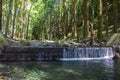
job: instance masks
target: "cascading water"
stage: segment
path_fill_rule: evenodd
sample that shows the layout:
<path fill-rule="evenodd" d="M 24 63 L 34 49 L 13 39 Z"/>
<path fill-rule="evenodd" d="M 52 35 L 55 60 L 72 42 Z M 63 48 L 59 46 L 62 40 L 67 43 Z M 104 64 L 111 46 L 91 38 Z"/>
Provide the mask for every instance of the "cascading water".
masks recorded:
<path fill-rule="evenodd" d="M 97 59 L 101 59 L 112 58 L 114 55 L 113 49 L 110 47 L 85 47 L 81 48 L 65 48 L 63 51 L 63 58 L 60 60 L 84 60 Z"/>

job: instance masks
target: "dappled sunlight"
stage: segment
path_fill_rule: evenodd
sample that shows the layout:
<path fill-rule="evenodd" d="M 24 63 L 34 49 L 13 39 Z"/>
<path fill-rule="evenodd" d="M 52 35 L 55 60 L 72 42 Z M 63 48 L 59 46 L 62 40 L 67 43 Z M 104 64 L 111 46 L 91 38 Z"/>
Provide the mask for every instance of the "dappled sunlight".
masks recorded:
<path fill-rule="evenodd" d="M 48 74 L 46 72 L 42 71 L 36 69 L 35 71 L 34 69 L 31 71 L 26 72 L 28 73 L 26 76 L 26 80 L 35 80 L 33 79 L 38 80 L 47 80 L 48 78 Z"/>
<path fill-rule="evenodd" d="M 65 69 L 64 71 L 68 73 L 70 73 L 75 75 L 79 75 L 81 74 L 73 70 L 69 69 Z"/>
<path fill-rule="evenodd" d="M 51 62 L 46 61 L 40 62 L 14 62 L 10 63 L 8 62 L 2 63 L 0 64 L 4 66 L 2 67 L 0 67 L 0 72 L 4 72 L 0 75 L 1 76 L 0 78 L 4 79 L 5 77 L 9 78 L 13 80 L 35 80 L 33 79 L 40 80 L 72 80 L 80 80 L 78 79 L 85 80 L 97 80 L 112 79 L 112 80 L 116 77 L 119 77 L 114 75 L 115 72 L 118 75 L 120 72 L 117 72 L 120 71 L 119 68 L 119 66 L 114 66 L 116 65 L 114 64 L 119 65 L 119 63 L 115 63 L 110 59 L 107 60 L 98 60 L 82 61 L 49 61 Z M 115 69 L 117 69 L 119 71 L 114 70 Z"/>
<path fill-rule="evenodd" d="M 120 57 L 120 14 L 119 16 L 120 10 L 120 0 L 63 0 L 0 0 L 0 62 L 0 80 L 120 80 L 120 63 L 118 60 Z M 2 62 L 6 60 L 8 62 Z"/>
<path fill-rule="evenodd" d="M 114 33 L 107 43 L 108 46 L 112 45 L 113 46 L 118 46 L 118 45 L 120 42 L 120 33 L 116 33 L 115 35 Z"/>

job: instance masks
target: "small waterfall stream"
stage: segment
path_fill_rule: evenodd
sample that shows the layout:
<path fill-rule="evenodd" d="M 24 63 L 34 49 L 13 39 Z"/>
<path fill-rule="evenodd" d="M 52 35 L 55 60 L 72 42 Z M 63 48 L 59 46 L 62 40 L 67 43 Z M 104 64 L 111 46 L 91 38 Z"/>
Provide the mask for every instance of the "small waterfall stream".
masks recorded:
<path fill-rule="evenodd" d="M 115 56 L 115 52 L 113 52 L 117 50 L 116 49 L 111 47 L 83 47 L 75 48 L 65 47 L 67 48 L 61 47 L 46 48 L 36 47 L 5 47 L 3 51 L 1 52 L 4 53 L 0 55 L 0 60 L 2 61 L 6 61 L 6 60 L 10 61 L 17 60 L 29 60 L 27 61 L 34 60 L 82 60 L 86 59 L 84 60 L 89 59 L 87 60 L 92 59 L 100 59 L 113 58 Z M 13 57 L 14 56 L 16 57 Z"/>
<path fill-rule="evenodd" d="M 93 59 L 99 59 L 112 58 L 114 56 L 113 51 L 114 50 L 110 47 L 84 47 L 82 48 L 65 48 L 63 51 L 63 58 L 60 60 L 83 60 L 86 59 L 84 60 L 88 59 L 86 60 Z"/>

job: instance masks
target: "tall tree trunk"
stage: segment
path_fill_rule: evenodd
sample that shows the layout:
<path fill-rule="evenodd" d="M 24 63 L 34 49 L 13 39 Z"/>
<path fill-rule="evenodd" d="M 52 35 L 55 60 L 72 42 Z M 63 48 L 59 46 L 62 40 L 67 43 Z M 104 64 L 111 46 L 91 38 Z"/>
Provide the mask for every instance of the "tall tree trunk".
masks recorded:
<path fill-rule="evenodd" d="M 74 13 L 73 11 L 73 16 L 74 20 L 72 29 L 74 32 L 73 33 L 74 37 L 77 37 L 77 32 L 76 19 L 76 12 L 77 0 L 73 0 L 74 5 L 73 3 L 74 6 L 73 7 Z"/>
<path fill-rule="evenodd" d="M 28 33 L 29 29 L 28 31 L 29 27 L 29 22 L 30 24 L 29 19 L 30 21 L 29 13 L 27 19 L 27 23 L 26 34 L 26 39 L 28 39 Z"/>
<path fill-rule="evenodd" d="M 50 21 L 49 22 L 50 28 L 49 39 L 52 40 L 52 15 L 50 15 L 49 19 Z"/>
<path fill-rule="evenodd" d="M 90 29 L 90 37 L 91 37 L 90 39 L 91 47 L 94 43 L 94 33 L 93 24 L 91 22 Z"/>
<path fill-rule="evenodd" d="M 47 29 L 48 23 L 47 21 L 48 19 L 47 15 L 48 17 L 47 10 L 47 0 L 44 0 L 44 11 L 45 21 L 45 25 L 44 23 L 45 27 L 45 34 L 44 32 L 45 39 L 48 39 Z"/>
<path fill-rule="evenodd" d="M 70 12 L 71 17 L 70 22 L 71 27 L 72 31 L 72 37 L 77 37 L 76 22 L 76 8 L 77 0 L 72 0 L 72 2 Z"/>
<path fill-rule="evenodd" d="M 29 30 L 30 20 L 30 15 L 32 7 L 32 2 L 31 5 L 27 15 L 27 19 L 26 32 L 26 39 L 28 39 L 28 35 L 29 31 L 28 28 Z"/>
<path fill-rule="evenodd" d="M 106 32 L 106 36 L 108 33 L 108 0 L 106 0 L 105 3 L 105 22 L 106 22 L 105 26 Z"/>
<path fill-rule="evenodd" d="M 2 0 L 0 0 L 0 32 L 2 29 Z"/>
<path fill-rule="evenodd" d="M 25 38 L 24 33 L 25 35 L 25 26 L 26 28 L 25 23 L 26 19 L 25 21 L 26 15 L 25 7 L 26 1 L 27 0 L 23 0 L 22 3 L 20 11 L 20 19 L 19 17 L 20 21 L 20 25 L 19 29 L 20 27 L 19 36 L 20 39 L 24 39 Z"/>
<path fill-rule="evenodd" d="M 114 21 L 113 19 L 114 23 L 113 32 L 116 33 L 117 32 L 117 28 L 118 24 L 117 24 L 118 12 L 117 5 L 118 7 L 118 0 L 113 0 L 113 11 Z"/>
<path fill-rule="evenodd" d="M 96 0 L 92 0 L 91 5 L 91 10 L 92 8 L 91 13 L 90 19 L 91 17 L 90 30 L 90 41 L 92 47 L 95 41 L 94 38 L 94 24 L 95 12 L 94 1 Z"/>
<path fill-rule="evenodd" d="M 14 36 L 14 34 L 15 26 L 16 16 L 17 4 L 17 0 L 12 1 L 14 2 L 14 12 L 13 19 L 12 32 L 11 38 L 15 37 Z"/>
<path fill-rule="evenodd" d="M 89 0 L 83 0 L 83 7 L 82 12 L 83 10 L 82 14 L 83 13 L 84 24 L 83 33 L 83 37 L 85 38 L 89 36 Z"/>
<path fill-rule="evenodd" d="M 103 21 L 102 10 L 103 12 L 102 0 L 98 0 L 98 31 L 97 36 L 99 40 L 102 38 L 102 31 L 103 25 Z"/>
<path fill-rule="evenodd" d="M 60 0 L 58 0 L 58 5 L 59 3 L 58 10 L 58 26 L 57 31 L 58 29 L 58 34 L 57 35 L 59 36 L 57 36 L 59 40 L 61 36 L 60 32 L 61 34 L 60 30 L 61 24 L 61 15 L 60 4 Z"/>
<path fill-rule="evenodd" d="M 62 19 L 63 25 L 63 30 L 64 32 L 63 35 L 65 39 L 67 35 L 66 34 L 66 0 L 63 0 L 63 19 L 62 17 L 63 21 Z"/>
<path fill-rule="evenodd" d="M 11 8 L 12 10 L 12 6 L 13 0 L 9 0 L 9 11 L 7 16 L 7 20 L 5 30 L 5 35 L 6 37 L 8 33 L 9 23 L 12 11 Z"/>

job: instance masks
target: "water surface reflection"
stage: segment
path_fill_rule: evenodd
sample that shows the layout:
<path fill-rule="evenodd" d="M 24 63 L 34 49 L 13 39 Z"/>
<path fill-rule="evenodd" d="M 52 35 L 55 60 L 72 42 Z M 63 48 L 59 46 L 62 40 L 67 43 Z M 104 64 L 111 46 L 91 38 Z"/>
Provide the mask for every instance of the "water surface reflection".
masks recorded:
<path fill-rule="evenodd" d="M 49 61 L 31 62 L 1 62 L 0 65 L 0 78 L 11 78 L 13 80 L 119 80 L 120 78 L 120 62 L 114 62 L 114 61 L 110 59 L 107 59 L 103 60 L 92 60 L 70 61 Z"/>

